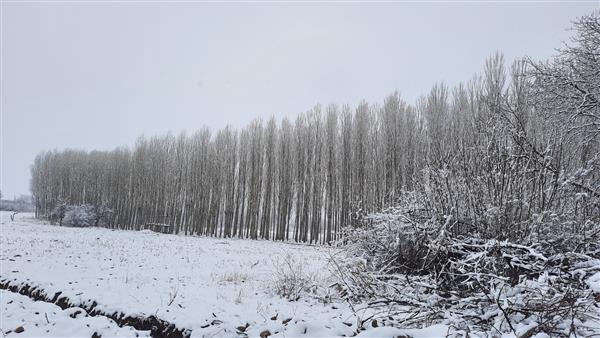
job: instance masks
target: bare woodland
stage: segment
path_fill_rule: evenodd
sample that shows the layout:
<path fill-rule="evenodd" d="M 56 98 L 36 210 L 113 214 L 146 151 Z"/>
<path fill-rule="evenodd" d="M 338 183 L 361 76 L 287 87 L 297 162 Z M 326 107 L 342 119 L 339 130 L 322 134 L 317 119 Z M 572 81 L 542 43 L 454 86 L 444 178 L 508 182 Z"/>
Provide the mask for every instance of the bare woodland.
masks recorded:
<path fill-rule="evenodd" d="M 332 269 L 339 277 L 337 292 L 351 304 L 367 304 L 370 315 L 361 319 L 360 326 L 388 320 L 395 326 L 424 326 L 444 320 L 458 337 L 477 332 L 513 333 L 515 337 L 531 337 L 540 332 L 561 337 L 598 335 L 598 331 L 587 323 L 600 320 L 597 313 L 599 294 L 592 292 L 586 282 L 594 274 L 600 275 L 600 35 L 600 11 L 574 20 L 571 39 L 549 60 L 540 61 L 525 57 L 508 64 L 500 52 L 489 57 L 482 72 L 454 88 L 438 83 L 413 104 L 405 102 L 397 91 L 380 103 L 363 102 L 356 107 L 320 104 L 293 120 L 257 119 L 241 130 L 227 127 L 214 133 L 205 127 L 196 133 L 139 138 L 134 146 L 107 151 L 54 150 L 38 154 L 32 167 L 31 187 L 37 216 L 46 217 L 76 204 L 102 210 L 102 225 L 121 229 L 138 229 L 147 222 L 173 224 L 175 233 L 316 243 L 340 245 L 346 256 L 331 259 Z M 525 331 L 516 324 L 532 322 Z"/>
<path fill-rule="evenodd" d="M 562 49 L 557 57 L 547 62 L 524 59 L 507 66 L 501 53 L 490 56 L 482 73 L 453 88 L 438 83 L 414 105 L 406 103 L 397 92 L 388 96 L 382 104 L 362 103 L 357 107 L 330 105 L 318 106 L 298 116 L 295 121 L 256 120 L 241 131 L 228 127 L 215 133 L 205 128 L 191 135 L 141 137 L 132 148 L 119 148 L 109 152 L 68 150 L 42 152 L 32 166 L 32 189 L 38 215 L 48 215 L 56 206 L 86 204 L 107 206 L 115 211 L 112 227 L 134 229 L 146 222 L 172 223 L 180 233 L 325 243 L 337 238 L 341 226 L 358 224 L 363 215 L 397 204 L 408 194 L 417 193 L 424 202 L 427 216 L 452 216 L 457 223 L 453 232 L 477 232 L 493 238 L 524 238 L 537 220 L 551 217 L 572 222 L 573 231 L 583 230 L 592 216 L 597 215 L 600 114 L 599 110 L 598 19 L 596 15 L 576 23 L 578 33 L 570 46 Z"/>

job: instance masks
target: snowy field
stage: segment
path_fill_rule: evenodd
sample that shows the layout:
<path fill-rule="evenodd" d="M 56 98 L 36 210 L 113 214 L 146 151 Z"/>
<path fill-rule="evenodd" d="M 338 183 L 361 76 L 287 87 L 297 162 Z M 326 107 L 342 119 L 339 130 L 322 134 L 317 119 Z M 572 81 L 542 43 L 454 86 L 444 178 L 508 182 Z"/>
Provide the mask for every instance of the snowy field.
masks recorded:
<path fill-rule="evenodd" d="M 0 275 L 2 280 L 15 284 L 21 283 L 39 287 L 51 295 L 59 291 L 75 304 L 98 303 L 97 309 L 107 313 L 122 312 L 130 316 L 154 316 L 191 331 L 192 337 L 233 336 L 247 335 L 254 338 L 267 331 L 274 337 L 317 336 L 350 336 L 356 333 L 357 319 L 349 306 L 328 294 L 333 280 L 328 269 L 328 256 L 335 253 L 330 248 L 296 244 L 234 239 L 221 239 L 160 234 L 144 231 L 140 232 L 111 230 L 102 228 L 72 228 L 50 225 L 34 219 L 29 214 L 19 214 L 13 222 L 7 213 L 2 213 L 0 225 Z M 87 336 L 101 328 L 110 336 L 136 335 L 132 328 L 118 328 L 107 319 L 85 317 L 85 311 L 72 318 L 73 309 L 62 310 L 53 304 L 37 302 L 8 291 L 2 291 L 2 331 L 10 335 Z M 276 278 L 287 261 L 302 271 L 302 275 L 319 287 L 315 294 L 305 294 L 297 301 L 290 301 L 276 294 L 274 286 Z M 401 331 L 382 328 L 362 334 L 394 335 Z M 71 328 L 66 331 L 56 331 L 52 324 L 60 321 Z M 20 334 L 14 332 L 20 325 L 25 330 Z M 420 332 L 425 336 L 432 334 L 430 329 Z M 43 316 L 30 313 L 48 313 L 48 320 Z M 141 337 L 148 332 L 137 332 Z"/>
<path fill-rule="evenodd" d="M 31 214 L 19 214 L 12 222 L 8 213 L 0 213 L 0 278 L 13 284 L 27 284 L 41 288 L 51 295 L 59 291 L 76 304 L 98 303 L 96 309 L 106 313 L 122 312 L 130 316 L 154 316 L 191 331 L 192 337 L 257 336 L 267 331 L 274 337 L 317 336 L 321 337 L 350 336 L 356 333 L 357 319 L 350 307 L 336 298 L 328 286 L 335 282 L 330 274 L 327 262 L 334 249 L 324 247 L 265 241 L 195 237 L 93 228 L 72 228 L 55 226 L 33 219 Z M 38 301 L 7 291 L 1 291 L 2 331 L 9 336 L 90 336 L 95 332 L 107 336 L 147 336 L 149 332 L 126 327 L 119 328 L 112 320 L 101 316 L 91 317 L 81 308 L 62 310 L 54 304 Z M 279 272 L 287 266 L 287 261 L 299 269 L 302 275 L 319 287 L 315 294 L 305 294 L 297 301 L 290 301 L 277 295 L 274 286 Z M 444 327 L 433 327 L 428 329 L 403 331 L 390 328 L 369 329 L 360 335 L 394 337 L 400 333 L 410 333 L 415 337 L 435 337 L 446 331 Z M 24 332 L 14 332 L 20 326 Z"/>
<path fill-rule="evenodd" d="M 278 261 L 289 255 L 303 264 L 304 270 L 318 279 L 325 277 L 327 251 L 323 248 L 261 241 L 213 239 L 159 234 L 148 232 L 114 231 L 101 228 L 71 228 L 47 225 L 23 216 L 13 222 L 4 213 L 1 226 L 1 275 L 3 279 L 36 285 L 52 294 L 59 291 L 76 303 L 97 302 L 100 310 L 109 313 L 120 311 L 130 315 L 155 316 L 184 328 L 193 330 L 193 336 L 199 336 L 236 334 L 236 327 L 250 324 L 246 331 L 251 336 L 257 336 L 264 330 L 292 334 L 310 330 L 314 335 L 332 335 L 351 334 L 351 328 L 341 322 L 348 320 L 351 313 L 343 310 L 345 306 L 339 304 L 334 318 L 329 314 L 332 304 L 324 305 L 313 299 L 290 302 L 274 294 L 272 285 Z M 326 321 L 329 327 L 315 325 Z M 282 320 L 294 318 L 284 326 Z M 275 315 L 279 320 L 271 320 Z"/>

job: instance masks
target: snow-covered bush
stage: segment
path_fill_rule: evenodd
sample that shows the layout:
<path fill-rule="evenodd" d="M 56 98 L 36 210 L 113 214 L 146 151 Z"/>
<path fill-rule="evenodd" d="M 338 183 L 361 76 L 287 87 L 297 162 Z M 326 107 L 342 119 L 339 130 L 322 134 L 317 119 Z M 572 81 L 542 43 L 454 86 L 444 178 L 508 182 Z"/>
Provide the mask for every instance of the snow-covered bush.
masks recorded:
<path fill-rule="evenodd" d="M 77 227 L 96 226 L 105 226 L 110 224 L 114 212 L 109 208 L 105 206 L 81 205 L 60 205 L 53 210 L 50 216 L 50 219 L 53 223 L 57 222 L 61 225 Z"/>
<path fill-rule="evenodd" d="M 94 225 L 96 216 L 94 210 L 93 206 L 87 205 L 83 205 L 79 206 L 68 206 L 62 220 L 62 225 L 77 227 L 83 227 L 90 226 Z"/>
<path fill-rule="evenodd" d="M 113 218 L 114 212 L 113 210 L 108 207 L 104 205 L 97 205 L 93 207 L 94 219 L 94 225 L 97 226 L 107 226 L 111 224 Z"/>
<path fill-rule="evenodd" d="M 281 261 L 277 261 L 276 265 L 276 269 L 273 280 L 273 288 L 276 294 L 291 301 L 295 301 L 299 300 L 303 292 L 310 292 L 315 286 L 315 281 L 313 276 L 305 271 L 303 267 L 305 263 L 297 260 L 288 253 Z"/>
<path fill-rule="evenodd" d="M 56 224 L 57 223 L 61 224 L 65 214 L 67 208 L 67 204 L 62 203 L 52 209 L 48 218 L 52 224 Z"/>
<path fill-rule="evenodd" d="M 600 296 L 595 280 L 600 272 L 600 223 L 577 227 L 593 229 L 584 233 L 552 229 L 558 224 L 540 224 L 540 230 L 522 242 L 481 238 L 476 235 L 455 235 L 450 229 L 457 223 L 448 216 L 444 223 L 438 223 L 433 219 L 427 222 L 414 222 L 400 209 L 391 209 L 382 213 L 370 215 L 371 227 L 359 229 L 347 229 L 343 240 L 345 256 L 333 263 L 343 294 L 349 302 L 362 305 L 373 314 L 363 320 L 393 318 L 394 325 L 417 326 L 444 323 L 452 328 L 455 336 L 475 335 L 491 332 L 529 337 L 541 332 L 555 337 L 583 336 L 600 333 L 599 319 L 600 307 L 597 300 Z"/>

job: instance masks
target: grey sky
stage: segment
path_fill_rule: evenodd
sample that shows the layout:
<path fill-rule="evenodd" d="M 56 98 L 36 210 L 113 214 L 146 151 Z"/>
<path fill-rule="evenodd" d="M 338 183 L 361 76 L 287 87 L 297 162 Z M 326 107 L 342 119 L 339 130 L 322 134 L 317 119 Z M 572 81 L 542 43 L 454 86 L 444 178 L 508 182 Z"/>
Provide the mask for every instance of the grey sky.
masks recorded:
<path fill-rule="evenodd" d="M 29 193 L 29 167 L 38 151 L 57 148 L 106 149 L 132 144 L 138 136 L 195 130 L 205 125 L 214 130 L 229 124 L 239 128 L 258 116 L 294 116 L 318 103 L 358 103 L 361 99 L 377 103 L 396 89 L 410 102 L 427 91 L 435 81 L 444 81 L 450 85 L 466 80 L 481 69 L 486 57 L 496 50 L 503 51 L 508 60 L 525 55 L 545 59 L 567 38 L 570 21 L 599 7 L 599 2 L 529 3 L 307 3 L 225 3 L 2 3 L 2 131 L 1 191 L 8 197 Z"/>

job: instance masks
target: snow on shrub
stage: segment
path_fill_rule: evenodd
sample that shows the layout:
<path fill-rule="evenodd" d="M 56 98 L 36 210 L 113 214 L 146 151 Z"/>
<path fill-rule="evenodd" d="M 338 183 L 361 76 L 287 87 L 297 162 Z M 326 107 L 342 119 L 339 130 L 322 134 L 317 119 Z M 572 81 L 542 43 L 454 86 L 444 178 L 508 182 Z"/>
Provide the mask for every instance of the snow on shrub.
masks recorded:
<path fill-rule="evenodd" d="M 305 263 L 297 260 L 289 254 L 287 254 L 282 261 L 277 261 L 275 266 L 276 268 L 273 281 L 273 288 L 276 294 L 291 301 L 296 301 L 300 299 L 302 293 L 312 291 L 316 286 L 316 284 L 314 276 L 306 272 L 303 267 Z"/>
<path fill-rule="evenodd" d="M 110 224 L 114 212 L 109 208 L 105 206 L 81 205 L 60 205 L 53 210 L 50 216 L 50 220 L 53 222 L 57 222 L 61 225 L 77 227 L 96 226 L 106 226 Z"/>
<path fill-rule="evenodd" d="M 89 205 L 83 205 L 79 206 L 71 206 L 67 207 L 64 217 L 62 221 L 62 225 L 77 227 L 83 227 L 90 226 L 94 225 L 95 221 L 95 217 L 94 208 Z"/>
<path fill-rule="evenodd" d="M 363 324 L 375 319 L 404 327 L 420 327 L 435 324 L 445 324 L 451 328 L 451 337 L 468 336 L 486 336 L 486 331 L 528 338 L 540 333 L 556 337 L 599 335 L 600 292 L 595 288 L 600 270 L 600 224 L 595 224 L 585 233 L 567 231 L 569 224 L 559 225 L 554 223 L 540 224 L 540 231 L 536 231 L 524 242 L 514 242 L 470 235 L 456 235 L 451 228 L 456 222 L 448 216 L 443 224 L 433 220 L 425 222 L 414 222 L 399 209 L 390 209 L 385 212 L 368 216 L 371 225 L 366 228 L 347 228 L 342 240 L 345 257 L 334 262 L 334 271 L 338 276 L 343 297 L 363 312 L 361 316 Z"/>

